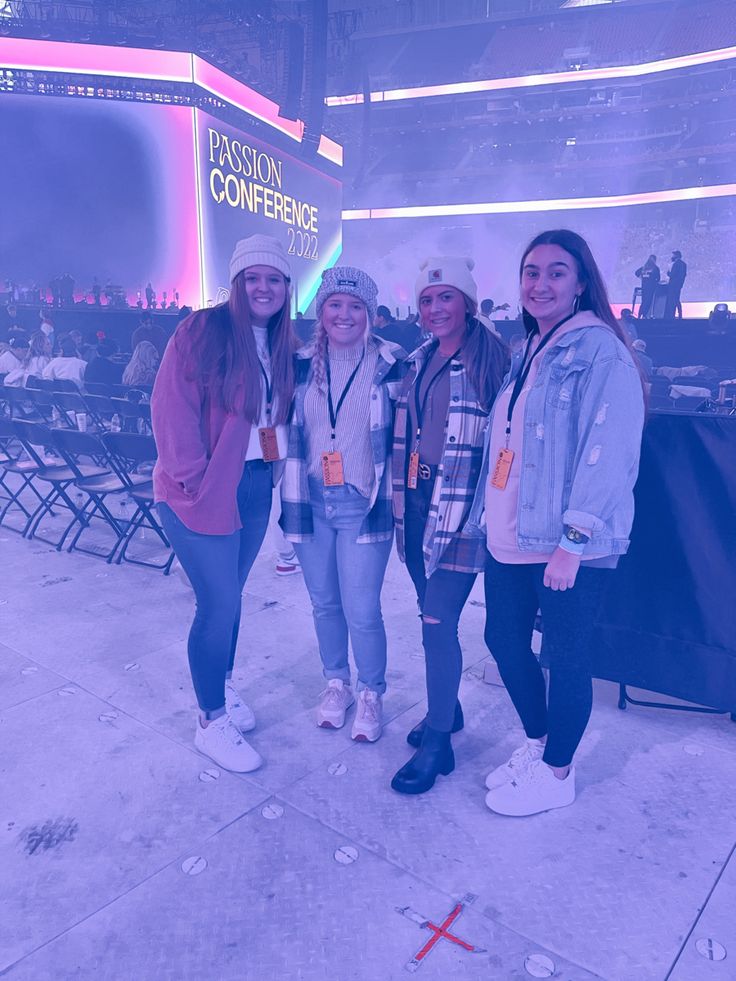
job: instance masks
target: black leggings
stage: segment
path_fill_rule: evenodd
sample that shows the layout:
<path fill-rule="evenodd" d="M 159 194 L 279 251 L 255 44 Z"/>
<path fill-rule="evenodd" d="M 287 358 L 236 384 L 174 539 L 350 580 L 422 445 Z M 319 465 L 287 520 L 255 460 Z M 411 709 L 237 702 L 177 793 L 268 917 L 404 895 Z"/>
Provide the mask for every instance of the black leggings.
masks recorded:
<path fill-rule="evenodd" d="M 475 581 L 476 574 L 439 569 L 426 579 L 422 545 L 434 480 L 420 481 L 417 490 L 406 490 L 405 533 L 405 557 L 407 568 L 414 584 L 422 618 L 422 637 L 425 654 L 425 662 L 429 726 L 438 731 L 451 732 L 462 671 L 462 654 L 458 637 L 459 618 Z"/>
<path fill-rule="evenodd" d="M 596 621 L 607 582 L 607 570 L 580 567 L 574 588 L 563 591 L 553 591 L 543 585 L 544 564 L 502 564 L 488 555 L 485 574 L 486 623 L 485 640 L 498 665 L 499 672 L 529 738 L 548 737 L 543 759 L 551 766 L 564 767 L 570 764 L 587 725 L 592 707 L 592 683 L 590 656 Z M 537 609 L 541 609 L 544 631 L 544 656 L 549 668 L 549 694 L 547 698 L 542 670 L 531 649 L 531 638 Z"/>

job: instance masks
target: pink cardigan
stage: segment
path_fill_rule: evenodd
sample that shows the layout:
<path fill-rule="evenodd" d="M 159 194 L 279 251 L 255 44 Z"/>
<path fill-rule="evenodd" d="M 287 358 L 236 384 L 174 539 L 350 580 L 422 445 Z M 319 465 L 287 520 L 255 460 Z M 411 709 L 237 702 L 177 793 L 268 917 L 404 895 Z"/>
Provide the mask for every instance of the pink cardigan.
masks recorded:
<path fill-rule="evenodd" d="M 158 457 L 153 473 L 154 501 L 167 503 L 187 528 L 198 533 L 214 535 L 230 534 L 242 528 L 237 505 L 237 489 L 242 475 L 252 424 L 241 414 L 230 414 L 211 400 L 200 379 L 186 380 L 184 366 L 192 343 L 191 320 L 181 323 L 165 351 L 156 379 L 151 400 L 152 422 Z"/>

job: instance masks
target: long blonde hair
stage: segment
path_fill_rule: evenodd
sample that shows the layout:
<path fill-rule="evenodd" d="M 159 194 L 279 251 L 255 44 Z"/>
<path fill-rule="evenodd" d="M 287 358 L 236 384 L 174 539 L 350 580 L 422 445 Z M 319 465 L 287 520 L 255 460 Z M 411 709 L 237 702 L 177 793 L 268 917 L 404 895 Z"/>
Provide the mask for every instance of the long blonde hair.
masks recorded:
<path fill-rule="evenodd" d="M 153 384 L 159 361 L 158 350 L 152 342 L 143 340 L 137 344 L 130 361 L 126 367 L 122 377 L 123 384 L 132 385 L 141 384 L 146 385 Z"/>

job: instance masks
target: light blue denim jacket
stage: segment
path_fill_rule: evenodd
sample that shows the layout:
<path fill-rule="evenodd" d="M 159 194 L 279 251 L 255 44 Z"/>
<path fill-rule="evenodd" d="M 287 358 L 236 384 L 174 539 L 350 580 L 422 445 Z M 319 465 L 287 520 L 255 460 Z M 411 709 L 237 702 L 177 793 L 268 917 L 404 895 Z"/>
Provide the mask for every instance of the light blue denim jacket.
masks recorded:
<path fill-rule="evenodd" d="M 521 467 L 517 521 L 517 538 L 520 551 L 552 552 L 561 540 L 565 523 L 593 531 L 587 551 L 615 555 L 626 553 L 634 514 L 633 488 L 637 477 L 645 411 L 641 380 L 631 354 L 610 328 L 585 310 L 575 316 L 564 333 L 541 354 L 536 378 L 527 396 L 523 417 L 524 434 L 521 458 L 513 464 Z M 485 536 L 485 497 L 489 471 L 489 450 L 491 422 L 486 434 L 482 468 L 465 533 Z M 521 363 L 515 358 L 501 391 L 513 383 Z"/>

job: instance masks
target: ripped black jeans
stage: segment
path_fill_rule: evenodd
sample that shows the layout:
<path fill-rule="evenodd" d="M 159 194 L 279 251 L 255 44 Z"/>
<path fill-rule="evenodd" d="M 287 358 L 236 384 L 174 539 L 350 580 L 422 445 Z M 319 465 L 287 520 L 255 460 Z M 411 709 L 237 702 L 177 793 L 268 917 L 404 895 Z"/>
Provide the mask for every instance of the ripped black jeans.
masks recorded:
<path fill-rule="evenodd" d="M 477 574 L 438 569 L 427 579 L 425 572 L 422 545 L 434 480 L 420 480 L 416 490 L 406 489 L 405 524 L 405 561 L 417 594 L 418 604 L 422 617 L 422 637 L 424 649 L 428 706 L 428 723 L 431 728 L 443 732 L 451 732 L 462 671 L 462 654 L 458 637 L 459 619 L 475 580 Z"/>

